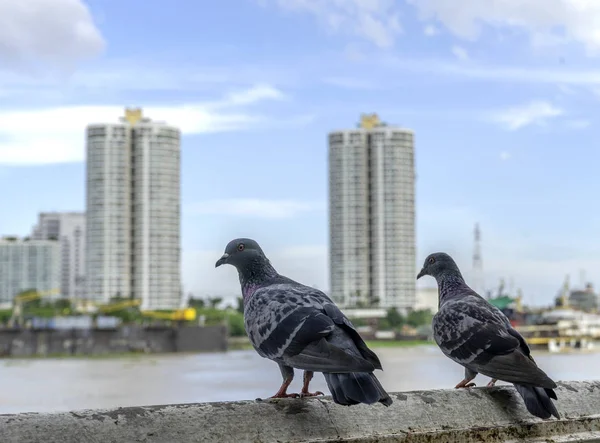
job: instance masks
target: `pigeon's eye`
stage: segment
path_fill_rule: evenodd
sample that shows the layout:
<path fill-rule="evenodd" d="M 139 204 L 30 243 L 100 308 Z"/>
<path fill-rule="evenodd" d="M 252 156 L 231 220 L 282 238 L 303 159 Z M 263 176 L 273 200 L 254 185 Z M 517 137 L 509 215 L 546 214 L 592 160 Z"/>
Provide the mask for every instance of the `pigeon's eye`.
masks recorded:
<path fill-rule="evenodd" d="M 239 243 L 237 247 L 238 251 L 243 251 L 245 249 L 245 245 L 243 243 Z"/>
<path fill-rule="evenodd" d="M 430 257 L 428 261 L 430 263 L 428 264 L 432 264 L 435 263 L 435 259 L 434 257 Z"/>

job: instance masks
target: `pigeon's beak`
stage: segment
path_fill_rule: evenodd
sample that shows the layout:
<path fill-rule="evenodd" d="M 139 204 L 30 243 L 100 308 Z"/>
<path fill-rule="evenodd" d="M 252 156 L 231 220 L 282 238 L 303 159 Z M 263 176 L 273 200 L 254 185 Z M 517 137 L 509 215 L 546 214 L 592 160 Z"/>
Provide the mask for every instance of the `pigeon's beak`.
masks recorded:
<path fill-rule="evenodd" d="M 425 274 L 426 276 L 426 271 L 424 267 L 418 274 L 416 278 L 417 280 L 424 276 Z"/>
<path fill-rule="evenodd" d="M 215 267 L 215 268 L 228 263 L 229 254 L 228 253 L 224 253 L 220 259 L 216 262 Z"/>

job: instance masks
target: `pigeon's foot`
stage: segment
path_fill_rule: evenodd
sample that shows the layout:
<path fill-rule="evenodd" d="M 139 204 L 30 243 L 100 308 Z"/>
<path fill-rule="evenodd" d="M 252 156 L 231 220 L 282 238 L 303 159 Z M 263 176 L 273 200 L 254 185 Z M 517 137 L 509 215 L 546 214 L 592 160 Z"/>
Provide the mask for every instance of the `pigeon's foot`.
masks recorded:
<path fill-rule="evenodd" d="M 496 382 L 499 380 L 496 379 L 492 379 L 487 385 L 488 388 L 494 387 Z"/>
<path fill-rule="evenodd" d="M 268 399 L 293 398 L 298 398 L 301 396 L 296 393 L 287 393 L 287 390 L 293 379 L 294 375 L 293 368 L 285 366 L 280 365 L 281 373 L 282 371 L 283 380 L 282 384 L 276 394 Z"/>
<path fill-rule="evenodd" d="M 455 386 L 455 389 L 463 388 L 467 388 L 474 387 L 477 385 L 469 380 L 471 379 L 465 379 Z"/>
<path fill-rule="evenodd" d="M 300 396 L 300 398 L 311 397 L 319 396 L 320 395 L 324 395 L 324 393 L 320 391 L 313 392 L 315 393 L 301 391 Z"/>
<path fill-rule="evenodd" d="M 317 391 L 314 393 L 309 392 L 309 385 L 311 380 L 312 380 L 314 373 L 311 371 L 305 371 L 303 375 L 303 387 L 301 391 L 300 396 L 301 398 L 318 396 L 319 395 L 324 395 L 324 393 L 319 391 Z"/>
<path fill-rule="evenodd" d="M 256 401 L 261 402 L 267 400 L 273 399 L 294 398 L 300 398 L 301 396 L 300 394 L 296 393 L 287 393 L 285 392 L 281 393 L 279 392 L 274 395 L 265 399 L 260 398 L 256 398 Z"/>
<path fill-rule="evenodd" d="M 279 392 L 272 396 L 267 399 L 289 398 L 299 398 L 301 395 L 297 393 L 289 393 L 283 392 Z"/>

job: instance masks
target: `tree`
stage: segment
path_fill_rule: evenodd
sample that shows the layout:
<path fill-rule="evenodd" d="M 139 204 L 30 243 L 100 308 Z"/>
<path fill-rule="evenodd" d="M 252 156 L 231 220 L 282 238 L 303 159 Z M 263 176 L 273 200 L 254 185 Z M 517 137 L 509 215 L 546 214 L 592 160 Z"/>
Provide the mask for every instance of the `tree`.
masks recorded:
<path fill-rule="evenodd" d="M 239 312 L 243 314 L 244 310 L 244 306 L 243 297 L 238 297 L 237 300 L 237 306 L 236 310 Z"/>
<path fill-rule="evenodd" d="M 243 315 L 235 311 L 228 314 L 227 318 L 229 331 L 229 335 L 236 337 L 247 335 L 246 334 Z"/>
<path fill-rule="evenodd" d="M 211 308 L 217 308 L 217 307 L 223 300 L 223 298 L 221 297 L 209 297 L 208 300 L 208 302 Z"/>
<path fill-rule="evenodd" d="M 390 308 L 387 312 L 386 318 L 391 328 L 401 328 L 407 320 L 400 314 L 396 308 Z"/>
<path fill-rule="evenodd" d="M 432 320 L 433 316 L 431 310 L 427 309 L 417 310 L 411 311 L 408 315 L 406 319 L 406 323 L 415 328 L 424 325 L 430 324 Z"/>
<path fill-rule="evenodd" d="M 196 310 L 203 309 L 206 305 L 206 303 L 204 299 L 190 297 L 189 299 L 188 297 L 188 307 L 193 308 L 191 307 L 198 309 Z"/>
<path fill-rule="evenodd" d="M 54 302 L 54 307 L 57 311 L 58 312 L 56 313 L 69 315 L 72 311 L 72 306 L 71 301 L 67 298 L 60 298 Z"/>

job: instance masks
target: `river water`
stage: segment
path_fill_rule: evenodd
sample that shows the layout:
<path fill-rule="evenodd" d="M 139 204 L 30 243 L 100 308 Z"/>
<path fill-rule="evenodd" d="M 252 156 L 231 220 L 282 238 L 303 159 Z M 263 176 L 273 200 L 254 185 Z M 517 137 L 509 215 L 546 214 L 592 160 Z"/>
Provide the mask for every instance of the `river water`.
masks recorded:
<path fill-rule="evenodd" d="M 98 359 L 20 359 L 0 360 L 0 413 L 60 411 L 94 408 L 252 399 L 273 395 L 282 381 L 277 364 L 259 357 L 253 350 L 222 353 L 185 355 L 179 354 Z M 378 377 L 387 391 L 404 391 L 452 387 L 462 379 L 463 369 L 448 359 L 434 346 L 421 346 L 410 348 L 376 348 L 385 372 L 377 371 Z M 590 380 L 600 378 L 600 352 L 575 351 L 568 353 L 554 354 L 535 352 L 536 361 L 555 380 Z M 311 390 L 320 390 L 328 394 L 322 374 L 316 374 L 311 385 Z M 290 392 L 298 392 L 301 386 L 302 374 L 298 370 Z M 474 382 L 483 387 L 490 379 L 480 374 Z"/>

